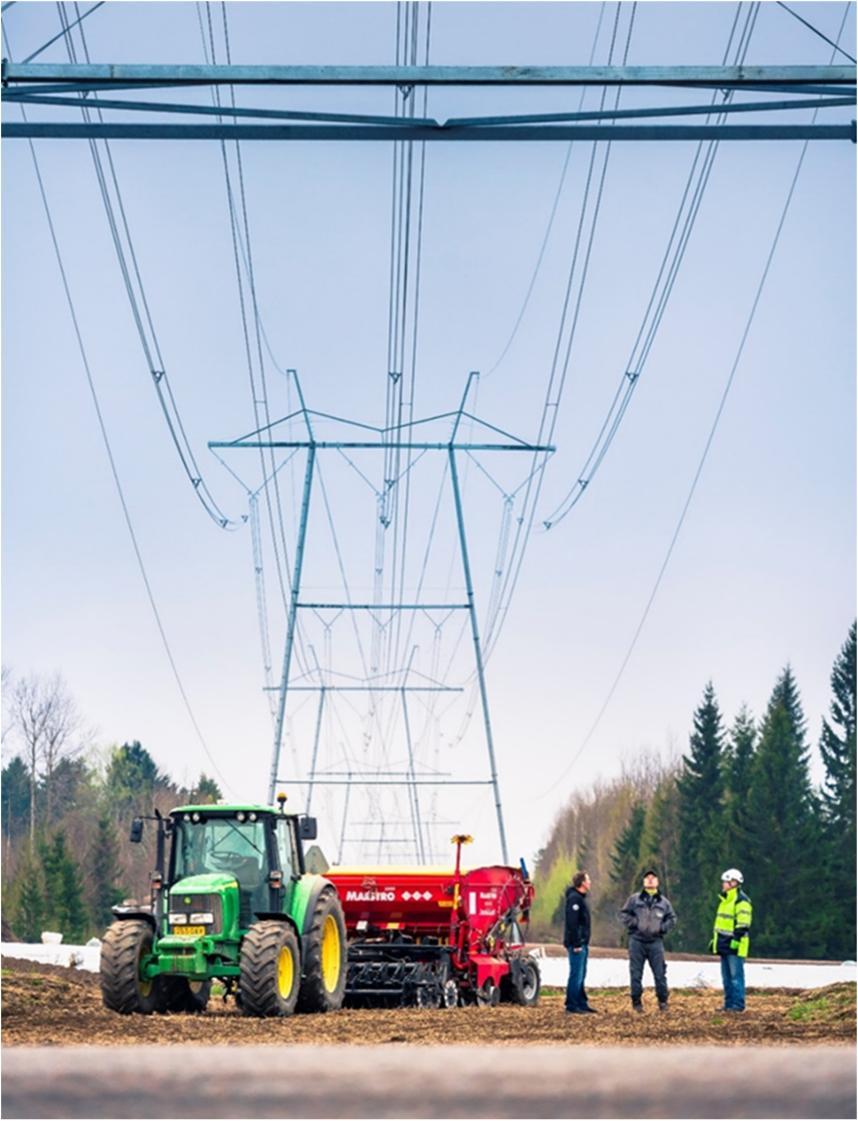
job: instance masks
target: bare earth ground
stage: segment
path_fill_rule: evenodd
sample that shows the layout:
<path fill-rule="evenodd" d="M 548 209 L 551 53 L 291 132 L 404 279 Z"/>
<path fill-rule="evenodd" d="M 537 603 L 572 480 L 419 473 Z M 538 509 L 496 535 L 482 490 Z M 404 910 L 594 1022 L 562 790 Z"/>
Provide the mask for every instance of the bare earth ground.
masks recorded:
<path fill-rule="evenodd" d="M 590 993 L 599 1016 L 566 1016 L 559 992 L 545 992 L 536 1007 L 527 1009 L 505 1004 L 493 1009 L 468 1007 L 445 1010 L 346 1010 L 333 1014 L 264 1021 L 242 1017 L 233 1004 L 214 997 L 204 1015 L 120 1016 L 102 1008 L 97 974 L 4 958 L 2 973 L 3 1045 L 71 1045 L 206 1044 L 444 1044 L 511 1045 L 534 1044 L 573 1045 L 764 1045 L 853 1044 L 856 1037 L 856 984 L 843 983 L 801 993 L 787 990 L 760 990 L 749 993 L 748 1010 L 743 1016 L 722 1013 L 720 992 L 709 990 L 679 990 L 672 993 L 670 1013 L 658 1014 L 652 992 L 646 991 L 644 1016 L 631 1012 L 627 993 L 615 990 Z"/>

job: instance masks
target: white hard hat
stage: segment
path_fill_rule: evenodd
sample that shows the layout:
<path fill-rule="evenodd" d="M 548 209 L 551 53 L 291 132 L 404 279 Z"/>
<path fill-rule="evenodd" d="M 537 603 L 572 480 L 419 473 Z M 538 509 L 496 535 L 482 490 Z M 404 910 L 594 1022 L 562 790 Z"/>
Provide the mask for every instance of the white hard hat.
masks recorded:
<path fill-rule="evenodd" d="M 730 868 L 723 872 L 720 880 L 724 881 L 728 881 L 732 880 L 742 884 L 744 879 L 742 872 L 735 868 Z"/>

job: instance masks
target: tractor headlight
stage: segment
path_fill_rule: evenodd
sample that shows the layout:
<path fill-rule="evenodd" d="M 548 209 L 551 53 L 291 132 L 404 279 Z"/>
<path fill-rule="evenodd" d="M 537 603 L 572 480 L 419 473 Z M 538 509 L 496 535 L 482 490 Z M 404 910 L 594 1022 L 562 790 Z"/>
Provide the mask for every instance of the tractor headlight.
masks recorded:
<path fill-rule="evenodd" d="M 178 925 L 187 924 L 188 920 L 187 915 L 183 913 L 176 913 L 170 912 L 168 915 L 168 921 L 171 926 Z"/>
<path fill-rule="evenodd" d="M 214 916 L 212 912 L 199 912 L 190 914 L 190 924 L 214 924 Z"/>

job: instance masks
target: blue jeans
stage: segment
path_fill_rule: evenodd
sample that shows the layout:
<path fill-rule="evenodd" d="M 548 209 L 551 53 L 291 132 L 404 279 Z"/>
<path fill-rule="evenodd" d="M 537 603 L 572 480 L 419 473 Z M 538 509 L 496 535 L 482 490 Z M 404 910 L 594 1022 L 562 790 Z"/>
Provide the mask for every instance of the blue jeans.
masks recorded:
<path fill-rule="evenodd" d="M 584 986 L 587 964 L 588 948 L 585 944 L 577 953 L 571 948 L 567 948 L 569 963 L 569 977 L 567 985 L 565 1006 L 567 1011 L 573 1011 L 586 1008 L 588 1003 Z"/>
<path fill-rule="evenodd" d="M 721 954 L 721 969 L 724 992 L 724 1009 L 728 1011 L 743 1011 L 745 1007 L 745 992 L 744 959 L 736 954 Z"/>

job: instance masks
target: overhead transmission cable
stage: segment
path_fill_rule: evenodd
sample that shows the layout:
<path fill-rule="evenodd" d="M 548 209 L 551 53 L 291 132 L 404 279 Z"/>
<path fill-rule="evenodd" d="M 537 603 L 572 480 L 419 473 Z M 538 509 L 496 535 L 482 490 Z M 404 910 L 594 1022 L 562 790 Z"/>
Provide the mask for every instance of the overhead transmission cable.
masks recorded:
<path fill-rule="evenodd" d="M 221 139 L 220 146 L 224 173 L 231 239 L 244 347 L 254 421 L 257 429 L 270 428 L 271 421 L 264 364 L 261 351 L 262 323 L 256 292 L 240 143 L 235 142 L 239 184 L 238 192 L 234 186 L 226 142 Z M 259 449 L 263 493 L 269 533 L 283 610 L 288 616 L 291 590 L 291 576 L 289 572 L 289 553 L 283 520 L 278 476 L 273 449 Z M 198 2 L 196 8 L 204 55 L 208 63 L 216 64 L 216 46 L 210 4 L 205 7 L 208 35 L 203 21 L 202 4 Z M 267 602 L 265 591 L 264 557 L 260 539 L 253 565 L 258 599 Z M 299 619 L 296 624 L 295 656 L 298 667 L 306 674 L 309 666 L 302 626 Z M 270 646 L 267 611 L 259 614 L 263 649 Z M 222 6 L 225 46 L 227 62 L 231 62 L 226 11 Z M 249 302 L 254 316 L 256 347 L 252 346 L 247 307 Z M 220 91 L 215 87 L 212 91 L 213 105 L 221 107 Z M 238 219 L 237 194 L 241 206 L 242 220 Z M 234 88 L 230 85 L 230 95 L 235 108 Z M 273 504 L 269 483 L 273 483 L 275 499 Z M 245 294 L 245 275 L 249 296 Z"/>
<path fill-rule="evenodd" d="M 832 40 L 807 20 L 781 0 L 777 0 L 778 5 L 829 45 L 833 47 L 835 53 L 839 53 L 845 56 L 848 60 L 854 64 L 856 63 L 856 58 L 839 46 L 839 44 Z"/>
<path fill-rule="evenodd" d="M 208 487 L 191 446 L 172 388 L 151 313 L 130 229 L 109 141 L 102 140 L 116 205 L 110 195 L 108 179 L 97 141 L 91 138 L 88 143 L 114 249 L 143 353 L 169 433 L 184 471 L 199 501 L 211 519 L 222 529 L 235 530 L 241 524 L 227 516 L 220 507 Z M 70 62 L 77 62 L 77 56 L 71 29 L 77 25 L 85 58 L 89 62 L 90 58 L 81 18 L 69 24 L 62 4 L 58 3 L 57 8 Z M 91 121 L 91 112 L 80 95 L 81 110 L 84 120 Z M 103 115 L 94 100 L 93 108 L 99 119 L 103 121 Z"/>
<path fill-rule="evenodd" d="M 542 241 L 523 301 L 512 329 L 503 348 L 497 358 L 482 377 L 483 382 L 496 371 L 503 362 L 511 348 L 527 311 L 544 259 L 553 228 L 571 159 L 575 141 L 570 141 L 567 147 L 564 161 Z M 600 7 L 588 64 L 592 66 L 608 0 L 602 0 Z M 582 111 L 588 88 L 584 86 L 581 91 L 578 107 L 578 112 Z"/>
<path fill-rule="evenodd" d="M 565 385 L 599 217 L 611 147 L 610 140 L 605 145 L 604 152 L 600 152 L 598 140 L 592 144 L 553 353 L 536 443 L 543 444 L 551 442 Z M 488 662 L 512 600 L 533 526 L 541 484 L 549 453 L 534 453 L 531 470 L 528 475 L 520 514 L 516 520 L 516 528 L 493 614 L 487 616 L 484 628 L 483 650 L 484 664 Z M 461 742 L 475 710 L 478 684 L 472 673 L 470 696 L 456 742 Z M 608 51 L 608 64 L 613 62 L 624 4 L 617 2 Z M 634 25 L 637 5 L 632 3 L 630 10 L 623 53 L 623 66 L 627 62 Z M 603 87 L 598 108 L 604 110 L 608 92 L 607 87 Z M 619 85 L 615 91 L 614 110 L 619 106 L 622 89 Z"/>
<path fill-rule="evenodd" d="M 39 162 L 33 141 L 27 139 L 38 187 L 58 268 L 99 430 L 108 460 L 111 473 L 146 594 L 171 671 L 194 732 L 216 775 L 227 791 L 233 790 L 220 769 L 209 747 L 192 707 L 174 656 L 149 578 L 118 470 L 81 330 Z M 13 58 L 7 33 L 4 27 L 2 31 L 8 58 Z M 22 118 L 27 121 L 25 108 L 19 105 Z"/>
<path fill-rule="evenodd" d="M 699 213 L 719 147 L 720 142 L 716 140 L 698 144 L 669 239 L 637 334 L 613 399 L 600 429 L 583 465 L 576 474 L 575 481 L 565 496 L 543 520 L 544 529 L 551 529 L 562 521 L 580 501 L 593 479 L 615 438 L 636 390 L 666 311 Z M 745 57 L 759 10 L 759 4 L 751 4 L 736 52 L 735 64 L 741 64 Z M 722 63 L 726 64 L 742 7 L 739 3 Z M 712 94 L 713 108 L 717 124 L 725 119 L 714 109 L 719 93 Z M 727 91 L 725 103 L 732 99 L 733 91 Z"/>
<path fill-rule="evenodd" d="M 709 142 L 707 151 L 675 251 L 666 275 L 667 281 L 659 295 L 659 288 L 695 174 L 704 142 L 699 142 L 670 237 L 627 368 L 640 371 L 653 342 L 679 269 L 712 167 L 719 142 Z M 615 435 L 639 378 L 627 378 L 625 374 L 594 446 L 599 449 L 599 456 L 588 460 L 590 474 L 579 473 L 580 488 L 575 498 L 575 503 L 582 496 L 586 483 L 598 467 Z M 735 62 L 740 63 L 744 60 L 756 22 L 760 3 L 752 3 L 749 7 L 736 47 Z M 727 63 L 744 4 L 740 1 L 735 12 L 722 63 Z M 647 324 L 654 303 L 658 314 Z M 625 392 L 618 411 L 617 405 L 625 387 Z M 639 350 L 642 338 L 644 342 L 643 349 Z M 500 609 L 495 600 L 495 612 Z M 466 722 L 460 738 L 467 726 Z"/>
<path fill-rule="evenodd" d="M 601 155 L 599 172 L 596 167 L 601 141 L 593 142 L 554 349 L 536 443 L 551 444 L 568 375 L 571 357 L 600 211 L 612 143 L 608 140 Z M 533 466 L 541 468 L 532 475 L 525 492 L 521 513 L 518 519 L 499 605 L 495 614 L 487 623 L 484 647 L 486 660 L 489 658 L 509 609 L 532 531 L 549 453 L 535 453 Z M 626 65 L 633 31 L 637 4 L 629 5 L 629 15 L 622 64 Z M 608 62 L 613 60 L 623 4 L 618 3 L 611 35 Z M 617 86 L 613 108 L 618 108 L 623 87 Z M 599 110 L 604 110 L 608 87 L 603 87 Z M 577 286 L 577 294 L 573 302 L 572 295 Z"/>
<path fill-rule="evenodd" d="M 64 25 L 62 30 L 51 38 L 38 49 L 22 60 L 22 64 L 27 64 L 31 62 L 57 41 L 67 35 L 70 29 L 80 24 L 84 19 L 90 15 L 104 4 L 105 0 L 100 0 L 81 15 L 79 12 L 77 3 L 75 6 L 78 16 L 72 23 Z"/>
<path fill-rule="evenodd" d="M 568 774 L 590 742 L 614 696 L 646 623 L 677 543 L 711 448 L 750 333 L 793 198 L 810 142 L 805 140 L 802 147 L 779 218 L 771 245 L 755 291 L 750 310 L 711 425 L 675 527 L 649 596 L 617 673 L 592 725 L 569 762 L 550 787 L 536 798 L 541 798 L 556 790 L 558 785 Z M 837 39 L 841 36 L 851 7 L 851 3 L 846 6 Z M 819 111 L 815 108 L 811 121 L 815 121 Z"/>

